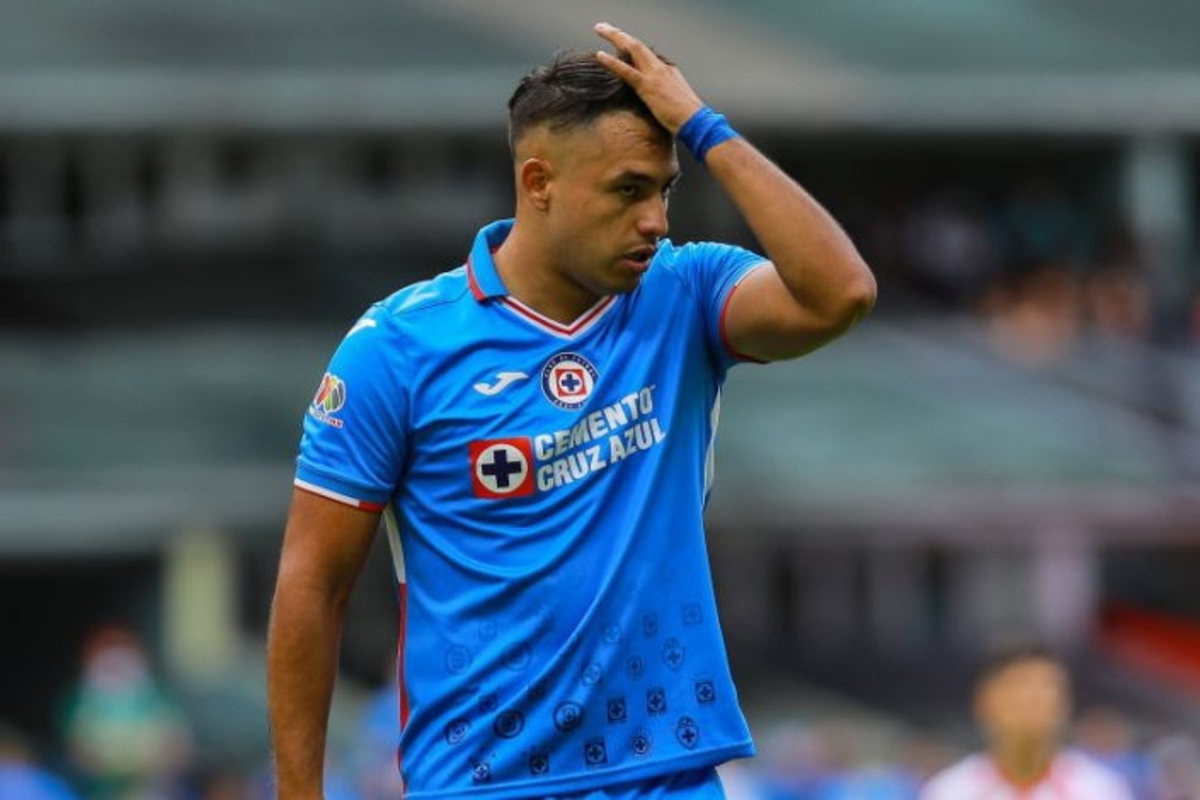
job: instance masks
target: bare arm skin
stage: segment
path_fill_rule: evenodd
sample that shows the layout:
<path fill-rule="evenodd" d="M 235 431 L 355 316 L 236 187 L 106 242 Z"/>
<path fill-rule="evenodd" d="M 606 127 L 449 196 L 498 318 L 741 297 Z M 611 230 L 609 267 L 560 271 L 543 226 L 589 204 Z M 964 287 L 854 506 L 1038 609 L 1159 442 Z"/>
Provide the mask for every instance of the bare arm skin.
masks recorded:
<path fill-rule="evenodd" d="M 875 302 L 876 288 L 873 276 L 840 226 L 808 193 L 745 140 L 737 137 L 712 148 L 706 160 L 707 166 L 740 211 L 774 266 L 751 272 L 731 298 L 726 318 L 726 331 L 732 346 L 739 352 L 765 360 L 786 359 L 807 353 L 845 332 L 869 312 Z"/>
<path fill-rule="evenodd" d="M 764 360 L 788 359 L 807 353 L 846 331 L 873 307 L 877 289 L 872 273 L 840 226 L 803 188 L 743 138 L 738 137 L 712 147 L 704 163 L 746 221 L 773 265 L 752 272 L 732 296 L 725 321 L 729 342 L 739 353 Z M 641 41 L 607 24 L 596 25 L 596 32 L 618 51 L 632 56 L 632 66 L 605 52 L 596 54 L 602 63 L 634 88 L 660 122 L 673 136 L 703 104 L 677 67 L 665 63 Z"/>
<path fill-rule="evenodd" d="M 268 708 L 280 800 L 320 800 L 323 796 L 323 771 L 328 721 L 345 608 L 368 553 L 378 522 L 378 513 L 362 511 L 295 488 L 286 529 L 268 633 L 267 658 Z"/>

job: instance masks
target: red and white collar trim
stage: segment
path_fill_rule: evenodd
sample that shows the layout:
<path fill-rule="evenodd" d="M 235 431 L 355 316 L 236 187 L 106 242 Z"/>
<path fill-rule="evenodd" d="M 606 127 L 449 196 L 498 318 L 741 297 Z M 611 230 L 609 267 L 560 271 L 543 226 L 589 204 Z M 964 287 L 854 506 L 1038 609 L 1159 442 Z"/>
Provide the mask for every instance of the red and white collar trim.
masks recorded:
<path fill-rule="evenodd" d="M 994 786 L 1003 786 L 1020 798 L 1029 798 L 1042 791 L 1048 791 L 1055 800 L 1069 800 L 1070 794 L 1064 787 L 1064 773 L 1070 771 L 1069 765 L 1065 763 L 1064 754 L 1059 752 L 1041 774 L 1030 783 L 1017 783 L 1005 773 L 991 756 L 986 754 L 981 755 L 982 765 Z"/>
<path fill-rule="evenodd" d="M 566 326 L 543 315 L 510 296 L 499 297 L 502 304 L 521 317 L 549 333 L 562 338 L 574 338 L 589 330 L 615 303 L 615 296 L 603 297 L 573 322 Z"/>

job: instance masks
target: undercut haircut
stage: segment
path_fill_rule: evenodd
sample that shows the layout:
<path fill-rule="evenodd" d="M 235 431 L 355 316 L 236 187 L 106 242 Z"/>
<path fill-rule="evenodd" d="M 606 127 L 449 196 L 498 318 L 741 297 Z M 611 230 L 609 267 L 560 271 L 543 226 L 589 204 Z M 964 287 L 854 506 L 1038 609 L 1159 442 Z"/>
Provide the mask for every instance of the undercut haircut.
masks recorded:
<path fill-rule="evenodd" d="M 608 69 L 590 52 L 559 51 L 549 64 L 535 68 L 522 78 L 508 102 L 509 116 L 509 145 L 515 156 L 516 143 L 531 129 L 544 124 L 556 132 L 589 125 L 602 115 L 622 111 L 630 112 L 659 128 L 663 127 L 631 86 Z M 628 54 L 620 54 L 621 60 L 631 64 Z"/>

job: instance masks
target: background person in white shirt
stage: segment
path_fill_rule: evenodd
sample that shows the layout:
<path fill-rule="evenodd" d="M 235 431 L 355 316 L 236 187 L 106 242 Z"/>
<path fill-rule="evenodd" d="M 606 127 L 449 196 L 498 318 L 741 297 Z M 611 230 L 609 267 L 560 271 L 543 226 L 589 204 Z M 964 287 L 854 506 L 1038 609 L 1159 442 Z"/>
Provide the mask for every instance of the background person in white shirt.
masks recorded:
<path fill-rule="evenodd" d="M 977 681 L 974 699 L 974 715 L 986 742 L 986 751 L 969 756 L 934 776 L 923 789 L 919 800 L 1132 800 L 1131 793 L 1117 774 L 1079 752 L 1062 748 L 1062 738 L 1070 713 L 1070 679 L 1064 663 L 1047 649 L 1036 645 L 1026 645 L 1001 651 L 988 660 Z"/>

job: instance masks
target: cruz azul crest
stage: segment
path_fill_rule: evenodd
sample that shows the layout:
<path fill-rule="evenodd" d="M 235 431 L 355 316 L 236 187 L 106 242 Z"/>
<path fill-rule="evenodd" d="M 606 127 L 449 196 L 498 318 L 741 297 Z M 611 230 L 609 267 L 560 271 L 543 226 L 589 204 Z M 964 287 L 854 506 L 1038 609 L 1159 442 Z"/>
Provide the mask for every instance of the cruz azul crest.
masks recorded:
<path fill-rule="evenodd" d="M 598 379 L 598 374 L 594 366 L 584 357 L 576 353 L 562 352 L 549 359 L 543 368 L 541 376 L 541 384 L 544 395 L 553 405 L 565 410 L 576 410 L 582 407 L 591 395 Z"/>

